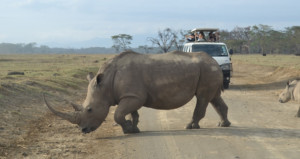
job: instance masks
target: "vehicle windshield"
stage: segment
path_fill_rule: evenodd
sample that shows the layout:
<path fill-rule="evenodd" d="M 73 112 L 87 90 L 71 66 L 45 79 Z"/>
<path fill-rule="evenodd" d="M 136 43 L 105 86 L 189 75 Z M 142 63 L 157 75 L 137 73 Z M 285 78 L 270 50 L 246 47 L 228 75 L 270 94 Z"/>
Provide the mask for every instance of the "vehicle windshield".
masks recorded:
<path fill-rule="evenodd" d="M 212 56 L 228 56 L 227 50 L 225 46 L 226 45 L 212 45 L 206 44 L 204 45 L 192 45 L 192 52 L 198 52 L 202 51 L 207 53 L 211 55 Z"/>

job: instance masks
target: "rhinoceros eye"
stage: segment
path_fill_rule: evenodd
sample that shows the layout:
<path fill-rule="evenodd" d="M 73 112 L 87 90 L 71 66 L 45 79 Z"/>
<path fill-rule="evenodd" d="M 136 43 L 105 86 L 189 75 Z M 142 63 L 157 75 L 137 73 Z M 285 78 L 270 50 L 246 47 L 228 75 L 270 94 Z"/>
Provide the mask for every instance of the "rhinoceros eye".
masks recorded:
<path fill-rule="evenodd" d="M 92 108 L 89 107 L 87 110 L 87 112 L 92 112 Z"/>

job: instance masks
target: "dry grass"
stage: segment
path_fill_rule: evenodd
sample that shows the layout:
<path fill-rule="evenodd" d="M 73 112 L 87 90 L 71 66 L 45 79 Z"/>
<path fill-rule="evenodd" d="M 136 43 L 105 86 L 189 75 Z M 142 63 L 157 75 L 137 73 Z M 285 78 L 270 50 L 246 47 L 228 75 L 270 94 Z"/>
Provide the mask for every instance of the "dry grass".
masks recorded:
<path fill-rule="evenodd" d="M 273 54 L 274 55 L 268 54 L 267 56 L 263 56 L 260 54 L 243 55 L 241 54 L 234 54 L 232 57 L 233 61 L 238 62 L 240 62 L 250 64 L 260 65 L 265 66 L 282 67 L 287 68 L 296 69 L 300 70 L 300 56 L 291 55 L 287 55 Z"/>
<path fill-rule="evenodd" d="M 27 91 L 41 91 L 46 89 L 51 90 L 56 90 L 62 92 L 67 92 L 68 88 L 78 89 L 78 85 L 79 86 L 86 82 L 85 77 L 88 72 L 97 72 L 100 66 L 109 58 L 113 57 L 115 55 L 105 55 L 99 54 L 101 55 L 0 55 L 0 90 L 4 91 L 11 88 L 13 89 L 18 86 Z M 11 71 L 24 72 L 26 75 L 6 75 Z M 2 92 L 0 92 L 0 98 L 6 95 Z"/>
<path fill-rule="evenodd" d="M 43 119 L 47 109 L 43 104 L 41 93 L 47 93 L 49 98 L 53 102 L 60 101 L 58 105 L 64 102 L 60 99 L 74 99 L 74 96 L 80 96 L 84 97 L 85 90 L 88 83 L 85 76 L 90 72 L 96 73 L 101 65 L 108 59 L 113 57 L 115 55 L 64 55 L 60 54 L 56 55 L 0 55 L 0 159 L 12 150 L 19 149 L 18 143 L 22 143 L 31 131 L 30 127 L 30 123 Z M 8 73 L 13 71 L 20 72 L 24 72 L 24 75 L 8 75 Z M 74 100 L 81 100 L 79 97 Z"/>

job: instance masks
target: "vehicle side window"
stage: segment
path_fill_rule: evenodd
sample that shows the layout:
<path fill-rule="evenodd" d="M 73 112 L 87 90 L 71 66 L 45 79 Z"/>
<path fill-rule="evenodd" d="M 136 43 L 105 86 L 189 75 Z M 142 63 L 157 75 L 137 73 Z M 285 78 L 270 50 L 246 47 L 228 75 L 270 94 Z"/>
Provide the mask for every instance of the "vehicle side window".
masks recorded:
<path fill-rule="evenodd" d="M 183 52 L 188 52 L 187 49 L 189 47 L 185 46 L 183 48 Z"/>
<path fill-rule="evenodd" d="M 184 46 L 183 51 L 184 52 L 191 52 L 191 47 L 189 46 Z"/>
<path fill-rule="evenodd" d="M 187 47 L 187 52 L 191 52 L 191 51 L 190 47 Z"/>

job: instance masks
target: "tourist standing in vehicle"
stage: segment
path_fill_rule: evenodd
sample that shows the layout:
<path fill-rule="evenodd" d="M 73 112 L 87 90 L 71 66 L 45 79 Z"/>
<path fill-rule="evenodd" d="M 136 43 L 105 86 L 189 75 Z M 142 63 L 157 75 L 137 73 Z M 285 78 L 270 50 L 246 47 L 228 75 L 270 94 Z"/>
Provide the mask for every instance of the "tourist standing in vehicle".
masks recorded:
<path fill-rule="evenodd" d="M 201 31 L 198 35 L 198 39 L 197 40 L 198 42 L 205 41 L 206 41 L 204 37 L 204 33 L 202 32 Z"/>
<path fill-rule="evenodd" d="M 189 42 L 191 42 L 195 41 L 195 36 L 192 32 L 187 38 L 186 36 L 186 40 Z"/>

